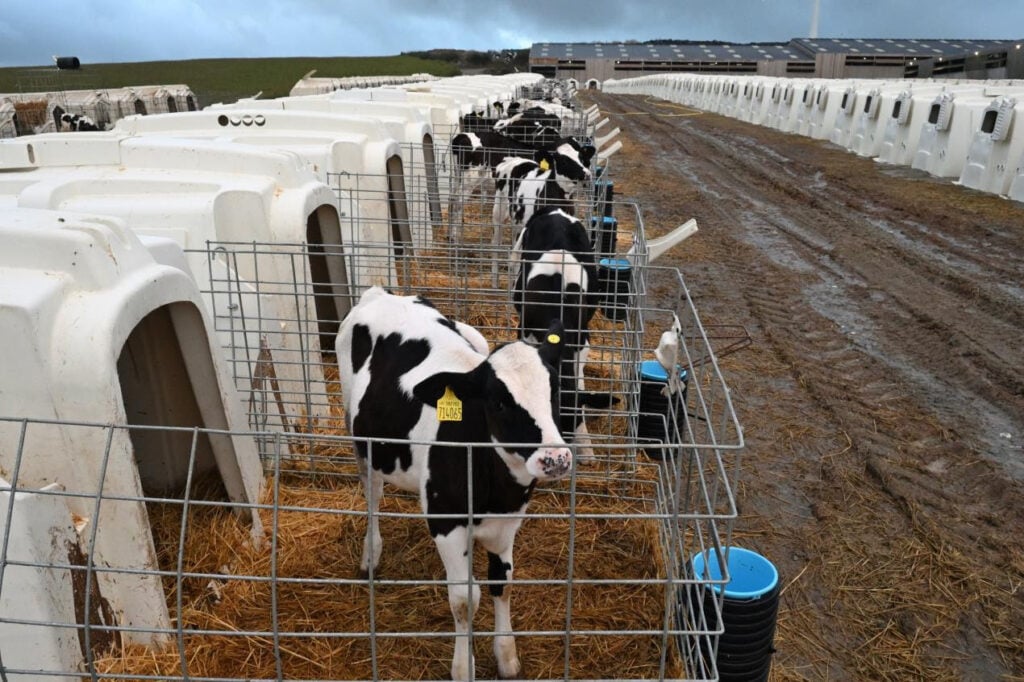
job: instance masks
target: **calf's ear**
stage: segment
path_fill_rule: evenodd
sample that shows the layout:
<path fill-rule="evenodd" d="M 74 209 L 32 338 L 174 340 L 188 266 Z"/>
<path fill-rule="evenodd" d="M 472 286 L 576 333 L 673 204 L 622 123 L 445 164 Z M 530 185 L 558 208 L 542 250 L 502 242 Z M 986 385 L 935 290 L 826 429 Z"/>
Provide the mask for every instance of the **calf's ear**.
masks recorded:
<path fill-rule="evenodd" d="M 592 160 L 597 151 L 595 147 L 591 145 L 584 145 L 579 154 L 580 161 L 585 166 L 589 167 Z"/>
<path fill-rule="evenodd" d="M 551 366 L 557 368 L 559 365 L 565 345 L 564 334 L 564 326 L 560 319 L 555 319 L 551 321 L 538 350 L 542 359 Z"/>
<path fill-rule="evenodd" d="M 542 170 L 546 172 L 555 168 L 556 161 L 553 155 L 550 151 L 541 149 L 535 152 L 534 159 L 538 164 Z"/>
<path fill-rule="evenodd" d="M 458 399 L 478 398 L 482 392 L 479 390 L 476 371 L 467 373 L 445 372 L 437 373 L 423 380 L 413 388 L 413 392 L 416 398 L 424 403 L 434 407 L 444 394 L 449 387 Z"/>

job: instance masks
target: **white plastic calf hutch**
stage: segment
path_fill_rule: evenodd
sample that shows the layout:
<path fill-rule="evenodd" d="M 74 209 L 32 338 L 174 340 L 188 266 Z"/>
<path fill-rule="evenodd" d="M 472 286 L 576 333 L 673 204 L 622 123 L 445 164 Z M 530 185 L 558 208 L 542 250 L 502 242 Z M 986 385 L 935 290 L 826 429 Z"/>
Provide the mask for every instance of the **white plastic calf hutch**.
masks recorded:
<path fill-rule="evenodd" d="M 520 98 L 521 92 L 543 82 L 543 78 L 538 74 L 517 73 L 500 76 L 470 76 L 442 79 L 428 83 L 400 86 L 410 92 L 430 93 L 454 96 L 471 105 L 473 111 L 494 114 L 490 107 L 495 102 L 507 103 L 514 99 Z"/>
<path fill-rule="evenodd" d="M 361 254 L 396 245 L 406 245 L 429 238 L 432 227 L 440 222 L 440 211 L 436 198 L 436 172 L 431 164 L 427 169 L 435 172 L 429 177 L 411 177 L 411 170 L 403 162 L 403 148 L 375 119 L 314 112 L 232 108 L 211 108 L 196 113 L 134 117 L 120 121 L 116 130 L 131 134 L 155 135 L 220 140 L 238 144 L 287 150 L 303 158 L 322 181 L 336 190 L 339 209 L 344 218 L 359 218 L 343 221 L 342 243 L 347 245 L 348 281 L 354 288 L 367 287 L 381 276 Z M 409 186 L 428 186 L 432 180 L 435 197 L 433 215 L 411 215 L 407 194 Z"/>
<path fill-rule="evenodd" d="M 379 102 L 402 105 L 412 107 L 423 113 L 431 124 L 435 158 L 440 164 L 445 158 L 450 140 L 460 129 L 462 116 L 475 110 L 473 104 L 466 98 L 450 95 L 428 92 L 414 92 L 397 88 L 380 88 L 376 89 L 353 90 L 335 93 L 331 99 L 346 99 L 371 102 Z"/>
<path fill-rule="evenodd" d="M 322 367 L 306 368 L 295 359 L 308 348 L 330 349 L 336 328 L 351 304 L 343 235 L 350 234 L 358 216 L 339 222 L 336 193 L 317 179 L 301 158 L 289 152 L 208 140 L 150 137 L 126 138 L 109 133 L 23 137 L 0 145 L 0 205 L 94 212 L 126 218 L 136 233 L 170 238 L 186 249 L 191 270 L 205 296 L 239 390 L 244 392 L 252 418 L 270 413 L 255 408 L 258 402 L 275 406 L 271 420 L 262 416 L 252 426 L 293 430 L 328 414 L 328 406 L 307 389 L 308 382 L 322 382 Z M 380 282 L 388 282 L 389 268 L 378 272 Z M 373 267 L 384 267 L 388 261 L 378 259 Z M 317 296 L 299 296 L 304 292 L 315 292 Z"/>
<path fill-rule="evenodd" d="M 1024 154 L 1018 160 L 1015 168 L 1010 171 L 1011 175 L 1011 182 L 1008 194 L 1009 198 L 1015 201 L 1024 202 Z"/>
<path fill-rule="evenodd" d="M 795 116 L 793 105 L 797 86 L 790 80 L 786 80 L 779 83 L 773 88 L 765 118 L 764 125 L 787 133 L 791 129 L 790 116 Z"/>
<path fill-rule="evenodd" d="M 887 120 L 880 151 L 877 157 L 877 161 L 898 165 L 910 165 L 916 153 L 921 131 L 928 119 L 932 104 L 937 94 L 929 89 L 915 89 L 901 92 L 894 101 L 892 110 Z"/>
<path fill-rule="evenodd" d="M 983 115 L 995 96 L 961 94 L 957 92 L 944 92 L 934 98 L 929 109 L 928 117 L 922 126 L 911 166 L 916 169 L 923 170 L 934 176 L 946 178 L 958 178 L 963 170 L 974 132 L 980 128 Z"/>
<path fill-rule="evenodd" d="M 0 139 L 5 138 L 12 138 L 17 136 L 16 111 L 14 103 L 6 99 L 0 99 Z"/>
<path fill-rule="evenodd" d="M 294 96 L 325 94 L 340 90 L 420 82 L 434 80 L 439 77 L 424 73 L 405 75 L 354 77 L 332 77 L 314 76 L 316 69 L 310 71 L 297 81 L 288 94 Z"/>
<path fill-rule="evenodd" d="M 809 134 L 812 117 L 818 101 L 819 84 L 815 79 L 797 84 L 792 101 L 790 114 L 781 119 L 788 128 L 783 132 L 791 132 L 805 136 Z"/>
<path fill-rule="evenodd" d="M 376 183 L 386 182 L 392 185 L 403 183 L 408 188 L 436 184 L 438 175 L 434 137 L 429 118 L 429 112 L 423 107 L 402 103 L 351 101 L 344 97 L 346 91 L 337 91 L 342 98 L 336 99 L 332 96 L 287 97 L 270 100 L 244 100 L 233 105 L 217 106 L 216 110 L 231 109 L 257 116 L 264 109 L 298 112 L 312 112 L 340 116 L 332 126 L 340 133 L 348 132 L 368 135 L 370 140 L 391 139 L 400 143 L 400 156 L 388 158 L 388 166 Z M 346 190 L 357 191 L 360 186 L 360 173 L 375 173 L 369 170 L 361 171 L 357 166 L 330 171 L 341 175 L 332 176 L 331 184 Z M 391 186 L 393 207 L 404 212 L 395 218 L 404 224 L 410 219 L 402 202 L 399 198 L 407 189 Z M 382 208 L 388 206 L 385 194 L 379 194 L 376 198 Z M 418 216 L 416 223 L 426 223 L 429 216 Z M 421 233 L 416 236 L 421 239 L 425 236 Z"/>
<path fill-rule="evenodd" d="M 838 112 L 832 124 L 832 128 L 827 135 L 827 139 L 834 144 L 850 149 L 852 148 L 862 114 L 866 113 L 877 112 L 878 99 L 881 91 L 873 82 L 858 81 L 852 83 L 843 93 Z"/>
<path fill-rule="evenodd" d="M 13 670 L 82 671 L 82 661 L 117 632 L 125 642 L 168 645 L 171 624 L 145 498 L 187 498 L 193 483 L 212 477 L 220 499 L 244 516 L 241 522 L 251 535 L 261 534 L 261 522 L 251 506 L 261 498 L 262 470 L 253 438 L 244 436 L 245 419 L 195 282 L 182 268 L 185 256 L 169 240 L 141 240 L 118 219 L 69 212 L 8 209 L 0 212 L 0 344 L 11 361 L 0 364 L 0 640 L 8 680 Z M 123 425 L 119 428 L 87 426 L 91 423 Z M 198 433 L 203 427 L 219 433 Z"/>
<path fill-rule="evenodd" d="M 759 116 L 764 102 L 765 86 L 765 79 L 754 77 L 745 77 L 738 79 L 741 87 L 739 98 L 733 112 L 733 117 L 746 122 L 753 122 L 754 118 Z"/>
<path fill-rule="evenodd" d="M 801 133 L 815 139 L 829 140 L 836 126 L 836 122 L 840 116 L 851 118 L 855 108 L 856 89 L 851 81 L 827 81 L 819 85 L 815 91 L 814 102 L 805 121 L 805 127 L 801 128 Z"/>
<path fill-rule="evenodd" d="M 744 120 L 757 125 L 766 125 L 769 110 L 775 104 L 777 95 L 780 94 L 782 79 L 776 78 L 758 78 L 754 83 L 752 95 L 744 115 Z"/>
<path fill-rule="evenodd" d="M 122 117 L 133 114 L 147 114 L 172 113 L 198 110 L 198 103 L 195 95 L 186 84 L 161 84 L 159 85 L 143 85 L 127 87 L 122 90 L 126 93 L 125 101 L 131 104 L 133 111 L 123 110 Z"/>
<path fill-rule="evenodd" d="M 915 84 L 903 81 L 882 85 L 869 91 L 859 112 L 849 147 L 852 151 L 860 156 L 875 157 L 881 155 L 886 132 L 891 119 L 898 118 L 903 112 L 902 108 L 913 92 L 924 96 L 937 94 L 945 86 L 937 84 Z"/>
<path fill-rule="evenodd" d="M 969 148 L 965 165 L 959 179 L 960 184 L 971 188 L 1002 195 L 1008 194 L 1024 151 L 1024 125 L 1019 121 L 1024 113 L 1024 89 L 1019 97 L 998 97 L 990 103 L 982 114 L 979 128 L 975 131 Z"/>

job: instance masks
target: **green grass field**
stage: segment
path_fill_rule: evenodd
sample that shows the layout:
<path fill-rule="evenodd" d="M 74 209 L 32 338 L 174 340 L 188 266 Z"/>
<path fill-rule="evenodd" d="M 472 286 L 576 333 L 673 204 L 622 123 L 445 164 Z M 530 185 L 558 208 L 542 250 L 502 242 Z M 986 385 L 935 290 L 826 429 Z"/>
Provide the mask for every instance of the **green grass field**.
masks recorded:
<path fill-rule="evenodd" d="M 98 64 L 84 63 L 79 71 L 59 70 L 54 66 L 0 68 L 0 93 L 113 88 L 137 85 L 186 84 L 194 91 L 202 107 L 217 102 L 232 102 L 241 97 L 250 97 L 261 91 L 264 98 L 286 96 L 296 81 L 315 68 L 318 76 L 332 77 L 386 75 L 407 75 L 415 73 L 429 73 L 439 76 L 452 76 L 461 73 L 458 65 L 449 61 L 431 60 L 407 55 L 380 57 L 309 57 L 193 60 Z"/>

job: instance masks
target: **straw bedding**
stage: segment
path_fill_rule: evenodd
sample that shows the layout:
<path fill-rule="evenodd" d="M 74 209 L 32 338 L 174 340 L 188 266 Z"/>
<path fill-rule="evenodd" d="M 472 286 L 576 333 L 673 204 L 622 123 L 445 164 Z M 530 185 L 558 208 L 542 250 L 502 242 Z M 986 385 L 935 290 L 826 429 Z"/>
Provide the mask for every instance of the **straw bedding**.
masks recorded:
<path fill-rule="evenodd" d="M 26 134 L 30 133 L 37 127 L 44 125 L 48 119 L 48 103 L 45 99 L 22 102 L 15 102 L 14 105 L 18 118 L 18 127 L 22 132 L 19 134 Z"/>
<path fill-rule="evenodd" d="M 189 675 L 234 678 L 275 678 L 273 584 L 268 578 L 276 570 L 277 629 L 304 635 L 280 637 L 281 671 L 290 679 L 368 679 L 374 677 L 369 639 L 345 633 L 364 633 L 370 630 L 369 583 L 355 580 L 366 520 L 356 512 L 365 510 L 361 490 L 353 478 L 332 477 L 313 489 L 304 475 L 284 473 L 276 489 L 270 479 L 265 502 L 278 501 L 280 511 L 262 510 L 261 515 L 267 530 L 276 528 L 276 567 L 272 568 L 270 537 L 261 548 L 252 547 L 246 527 L 223 507 L 191 506 L 182 566 L 183 572 L 224 573 L 224 580 L 204 578 L 164 579 L 173 619 L 180 588 L 185 649 L 182 657 L 174 646 L 162 653 L 131 645 L 112 652 L 96 666 L 101 673 L 181 676 L 183 659 Z M 515 580 L 565 580 L 568 573 L 569 527 L 575 524 L 573 578 L 621 580 L 658 578 L 664 575 L 656 523 L 649 518 L 569 519 L 568 496 L 554 491 L 539 491 L 530 511 L 537 514 L 559 514 L 559 518 L 527 518 L 517 538 Z M 451 620 L 444 585 L 382 585 L 374 589 L 374 623 L 377 635 L 377 674 L 380 679 L 445 679 L 452 651 Z M 576 585 L 569 591 L 564 585 L 516 585 L 511 589 L 515 630 L 565 631 L 567 595 L 572 599 L 571 628 L 581 630 L 660 630 L 665 598 L 663 585 Z M 573 678 L 657 678 L 662 644 L 660 636 L 573 636 L 569 641 L 569 671 Z M 380 522 L 385 545 L 378 576 L 382 580 L 438 581 L 444 579 L 444 569 L 421 519 L 385 516 Z M 588 484 L 580 480 L 576 513 L 651 514 L 642 484 L 590 483 L 591 492 L 613 493 L 606 497 L 588 494 Z M 562 677 L 566 654 L 564 636 L 519 635 L 520 654 L 529 677 Z M 182 507 L 166 504 L 150 508 L 162 570 L 176 570 Z M 478 675 L 487 677 L 496 673 L 486 630 L 493 627 L 492 607 L 485 588 L 474 626 L 481 632 L 475 641 Z M 391 494 L 382 501 L 382 513 L 417 514 L 417 501 Z M 486 557 L 477 551 L 475 576 L 486 576 Z M 289 578 L 325 581 L 312 584 L 279 582 Z M 188 634 L 188 630 L 214 630 L 225 634 Z M 235 631 L 266 633 L 252 636 L 231 635 Z M 230 576 L 258 576 L 259 580 L 241 580 Z M 430 632 L 432 637 L 400 636 Z"/>

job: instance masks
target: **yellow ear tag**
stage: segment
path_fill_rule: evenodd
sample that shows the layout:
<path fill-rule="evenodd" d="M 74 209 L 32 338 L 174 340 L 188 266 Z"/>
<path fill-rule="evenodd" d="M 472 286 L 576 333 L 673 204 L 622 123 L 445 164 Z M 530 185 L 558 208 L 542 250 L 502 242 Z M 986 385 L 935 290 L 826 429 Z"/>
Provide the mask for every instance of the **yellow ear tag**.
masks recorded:
<path fill-rule="evenodd" d="M 462 421 L 462 401 L 456 397 L 451 388 L 447 385 L 444 395 L 437 401 L 437 417 L 439 421 Z"/>
<path fill-rule="evenodd" d="M 560 336 L 556 334 L 549 334 L 547 338 L 548 343 L 553 344 L 557 344 L 561 342 Z"/>
<path fill-rule="evenodd" d="M 542 159 L 539 163 L 539 168 L 543 171 L 547 172 L 546 171 L 550 170 L 550 166 L 549 162 L 545 159 Z"/>

